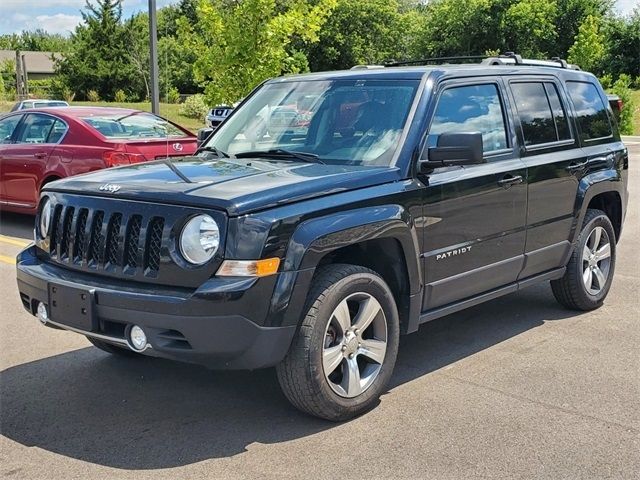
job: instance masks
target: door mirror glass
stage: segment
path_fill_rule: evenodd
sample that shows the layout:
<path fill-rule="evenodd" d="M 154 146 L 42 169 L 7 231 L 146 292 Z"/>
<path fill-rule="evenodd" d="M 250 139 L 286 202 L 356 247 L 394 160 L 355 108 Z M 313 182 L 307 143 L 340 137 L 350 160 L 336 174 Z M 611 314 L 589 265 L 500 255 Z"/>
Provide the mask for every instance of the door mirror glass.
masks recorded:
<path fill-rule="evenodd" d="M 197 133 L 197 147 L 200 148 L 209 138 L 213 133 L 215 129 L 206 127 L 205 128 L 201 128 Z"/>
<path fill-rule="evenodd" d="M 483 138 L 481 132 L 460 132 L 458 133 L 443 133 L 438 136 L 437 146 L 426 149 L 427 157 L 420 160 L 420 172 L 433 170 L 435 168 L 450 166 L 479 164 L 484 162 L 483 153 Z"/>

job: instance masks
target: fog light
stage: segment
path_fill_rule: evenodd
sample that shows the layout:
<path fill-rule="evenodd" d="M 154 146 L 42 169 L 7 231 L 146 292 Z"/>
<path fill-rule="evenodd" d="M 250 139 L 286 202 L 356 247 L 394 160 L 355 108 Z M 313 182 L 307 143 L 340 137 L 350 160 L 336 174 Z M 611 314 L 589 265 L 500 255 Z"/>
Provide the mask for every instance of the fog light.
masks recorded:
<path fill-rule="evenodd" d="M 48 312 L 45 304 L 41 302 L 39 302 L 37 308 L 37 318 L 39 319 L 41 323 L 45 324 L 48 320 Z"/>
<path fill-rule="evenodd" d="M 141 351 L 147 346 L 147 340 L 146 335 L 141 327 L 135 325 L 131 327 L 129 334 L 131 346 L 136 350 Z"/>

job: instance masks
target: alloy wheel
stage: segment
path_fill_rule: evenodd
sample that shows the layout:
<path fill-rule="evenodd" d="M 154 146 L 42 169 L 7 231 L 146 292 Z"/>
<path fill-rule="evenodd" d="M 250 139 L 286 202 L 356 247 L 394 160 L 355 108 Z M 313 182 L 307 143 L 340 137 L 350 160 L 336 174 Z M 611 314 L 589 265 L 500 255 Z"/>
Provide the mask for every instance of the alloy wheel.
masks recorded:
<path fill-rule="evenodd" d="M 596 295 L 600 293 L 605 286 L 609 275 L 611 260 L 611 245 L 609 236 L 603 227 L 597 226 L 590 233 L 584 246 L 582 254 L 583 282 L 588 293 L 592 295 Z"/>

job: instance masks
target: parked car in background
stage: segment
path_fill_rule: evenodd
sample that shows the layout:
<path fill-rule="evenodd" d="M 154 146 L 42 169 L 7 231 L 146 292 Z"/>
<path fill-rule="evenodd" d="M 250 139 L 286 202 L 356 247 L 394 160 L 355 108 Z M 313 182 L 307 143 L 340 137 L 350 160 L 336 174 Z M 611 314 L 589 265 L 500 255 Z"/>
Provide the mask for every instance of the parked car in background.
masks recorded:
<path fill-rule="evenodd" d="M 617 122 L 620 123 L 620 117 L 622 110 L 624 106 L 624 102 L 622 100 L 618 95 L 612 94 L 607 94 L 607 98 L 615 117 Z"/>
<path fill-rule="evenodd" d="M 12 107 L 11 112 L 27 109 L 36 108 L 66 107 L 70 105 L 65 101 L 58 100 L 36 99 L 29 99 L 27 100 L 19 101 Z"/>
<path fill-rule="evenodd" d="M 0 209 L 26 213 L 35 213 L 40 190 L 45 183 L 62 178 L 114 166 L 132 164 L 172 156 L 192 155 L 196 149 L 196 137 L 188 130 L 151 113 L 130 109 L 95 107 L 65 107 L 59 108 L 36 109 L 14 112 L 0 118 Z"/>
<path fill-rule="evenodd" d="M 216 106 L 210 110 L 207 114 L 205 118 L 205 122 L 206 126 L 213 129 L 217 128 L 224 119 L 230 114 L 234 107 L 230 106 Z"/>

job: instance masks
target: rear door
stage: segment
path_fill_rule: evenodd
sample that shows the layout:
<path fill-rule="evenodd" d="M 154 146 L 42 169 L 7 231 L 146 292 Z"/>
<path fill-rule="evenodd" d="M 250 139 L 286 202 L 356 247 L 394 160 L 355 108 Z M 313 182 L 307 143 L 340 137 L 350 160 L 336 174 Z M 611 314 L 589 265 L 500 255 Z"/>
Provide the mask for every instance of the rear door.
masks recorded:
<path fill-rule="evenodd" d="M 15 206 L 27 208 L 35 208 L 39 193 L 39 188 L 46 172 L 48 159 L 66 131 L 66 124 L 53 115 L 41 113 L 28 113 L 19 127 L 13 144 L 8 145 L 3 152 L 3 161 L 4 191 L 6 201 Z"/>
<path fill-rule="evenodd" d="M 517 135 L 521 148 L 522 158 L 528 170 L 528 181 L 527 232 L 525 250 L 525 264 L 518 278 L 522 279 L 563 266 L 571 248 L 569 240 L 573 222 L 578 185 L 584 171 L 582 167 L 584 161 L 575 130 L 569 119 L 566 96 L 560 82 L 554 76 L 542 77 L 513 78 L 508 81 L 516 111 Z"/>
<path fill-rule="evenodd" d="M 525 236 L 526 194 L 526 169 L 519 158 L 513 136 L 513 126 L 507 114 L 509 108 L 502 81 L 493 79 L 446 81 L 438 90 L 435 110 L 427 136 L 427 146 L 435 146 L 439 134 L 445 132 L 482 132 L 485 163 L 471 166 L 437 168 L 427 177 L 425 193 L 424 261 L 426 282 L 423 311 L 429 310 L 513 283 L 522 267 Z"/>

